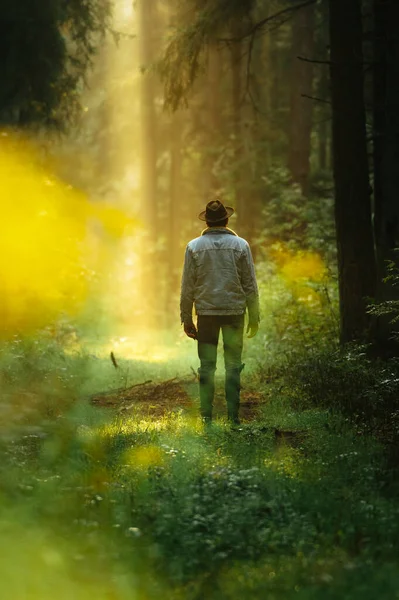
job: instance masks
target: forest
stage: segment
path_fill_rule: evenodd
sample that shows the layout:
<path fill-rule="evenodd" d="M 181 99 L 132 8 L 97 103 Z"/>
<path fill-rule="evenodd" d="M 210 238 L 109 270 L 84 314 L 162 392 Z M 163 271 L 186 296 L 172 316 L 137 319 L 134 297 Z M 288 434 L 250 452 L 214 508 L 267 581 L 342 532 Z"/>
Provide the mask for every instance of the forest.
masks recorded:
<path fill-rule="evenodd" d="M 0 203 L 0 530 L 4 545 L 0 563 L 0 597 L 15 600 L 159 599 L 182 600 L 391 600 L 399 596 L 399 2 L 394 0 L 29 0 L 4 0 L 0 25 Z M 240 369 L 240 421 L 228 421 L 226 342 L 219 342 L 212 425 L 203 425 L 201 339 L 190 339 L 178 313 L 185 256 L 193 238 L 216 238 L 198 216 L 215 198 L 234 210 L 227 227 L 250 244 L 259 291 L 260 322 L 251 338 L 251 309 Z"/>

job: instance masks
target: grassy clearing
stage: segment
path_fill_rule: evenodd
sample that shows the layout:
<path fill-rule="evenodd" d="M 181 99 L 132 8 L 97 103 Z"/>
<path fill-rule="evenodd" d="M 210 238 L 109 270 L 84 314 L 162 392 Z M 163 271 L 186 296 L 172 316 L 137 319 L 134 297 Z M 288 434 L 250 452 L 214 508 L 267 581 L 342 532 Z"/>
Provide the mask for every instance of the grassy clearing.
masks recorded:
<path fill-rule="evenodd" d="M 54 353 L 51 361 L 67 361 L 66 371 L 54 370 L 54 362 L 48 372 L 66 374 L 56 389 L 56 397 L 64 397 L 66 409 L 39 421 L 34 429 L 19 425 L 12 436 L 3 436 L 0 487 L 2 514 L 0 526 L 4 547 L 8 549 L 0 566 L 1 597 L 37 599 L 60 598 L 134 598 L 218 599 L 255 598 L 399 598 L 398 552 L 399 510 L 396 500 L 386 494 L 381 449 L 369 438 L 357 436 L 343 420 L 319 410 L 299 410 L 277 389 L 267 388 L 264 395 L 269 398 L 260 420 L 231 431 L 221 419 L 208 434 L 201 429 L 197 418 L 183 412 L 159 418 L 124 418 L 92 407 L 82 399 L 66 404 L 84 382 L 85 392 L 99 386 L 108 363 L 101 363 L 102 375 L 83 376 L 86 357 L 57 358 Z M 158 376 L 157 365 L 129 364 L 138 379 Z M 36 369 L 35 382 L 40 361 L 31 365 L 30 373 Z"/>
<path fill-rule="evenodd" d="M 155 340 L 141 337 L 104 340 L 99 337 L 83 348 L 69 333 L 58 340 L 50 330 L 31 340 L 16 337 L 0 348 L 1 411 L 0 528 L 5 551 L 0 566 L 0 596 L 19 600 L 88 599 L 95 595 L 99 600 L 152 599 L 193 600 L 323 598 L 380 599 L 396 597 L 399 581 L 398 557 L 399 509 L 394 494 L 389 495 L 381 448 L 369 437 L 357 434 L 342 417 L 332 415 L 307 401 L 300 385 L 283 387 L 279 378 L 294 355 L 322 339 L 328 346 L 333 335 L 325 332 L 330 305 L 301 290 L 289 291 L 279 280 L 268 280 L 260 335 L 245 350 L 244 390 L 262 392 L 266 401 L 258 419 L 232 431 L 220 417 L 211 432 L 202 431 L 194 404 L 161 416 L 155 409 L 127 415 L 91 406 L 88 399 L 91 395 L 144 382 L 189 376 L 198 363 L 195 345 L 176 331 Z M 324 393 L 326 379 L 317 379 L 315 396 Z M 115 369 L 108 356 L 112 349 L 120 367 Z"/>

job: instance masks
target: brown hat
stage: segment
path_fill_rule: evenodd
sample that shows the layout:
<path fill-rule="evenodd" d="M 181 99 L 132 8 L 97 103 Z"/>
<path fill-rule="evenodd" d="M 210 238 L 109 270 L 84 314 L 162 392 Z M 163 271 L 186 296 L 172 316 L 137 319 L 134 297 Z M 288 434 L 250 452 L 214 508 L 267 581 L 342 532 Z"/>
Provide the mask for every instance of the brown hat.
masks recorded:
<path fill-rule="evenodd" d="M 219 200 L 209 201 L 206 206 L 206 210 L 199 214 L 199 219 L 206 222 L 211 223 L 217 223 L 226 219 L 230 217 L 234 213 L 234 209 L 230 207 L 226 206 L 226 208 Z"/>

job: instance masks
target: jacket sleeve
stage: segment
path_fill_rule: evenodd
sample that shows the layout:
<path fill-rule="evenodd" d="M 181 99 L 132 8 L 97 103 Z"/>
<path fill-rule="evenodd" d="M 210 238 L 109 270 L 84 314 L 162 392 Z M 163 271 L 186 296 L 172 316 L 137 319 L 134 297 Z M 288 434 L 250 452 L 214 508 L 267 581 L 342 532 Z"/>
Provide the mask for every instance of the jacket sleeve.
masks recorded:
<path fill-rule="evenodd" d="M 187 245 L 185 256 L 181 286 L 180 307 L 181 323 L 192 324 L 192 313 L 194 300 L 195 278 L 196 275 L 195 270 L 195 265 L 192 252 Z"/>
<path fill-rule="evenodd" d="M 258 324 L 260 320 L 259 301 L 259 295 L 253 259 L 249 244 L 246 244 L 245 250 L 243 252 L 243 262 L 241 274 L 241 282 L 245 294 L 249 317 L 249 324 L 252 325 Z"/>

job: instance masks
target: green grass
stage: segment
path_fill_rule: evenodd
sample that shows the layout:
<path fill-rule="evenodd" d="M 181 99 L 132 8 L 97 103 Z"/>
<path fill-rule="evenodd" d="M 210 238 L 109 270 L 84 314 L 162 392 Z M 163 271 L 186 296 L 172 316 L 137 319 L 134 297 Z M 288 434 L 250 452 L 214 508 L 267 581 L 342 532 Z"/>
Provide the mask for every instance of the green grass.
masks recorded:
<path fill-rule="evenodd" d="M 4 347 L 0 359 L 2 370 L 2 404 L 16 420 L 2 419 L 0 479 L 0 531 L 4 545 L 0 571 L 0 597 L 27 600 L 110 598 L 114 600 L 165 598 L 187 600 L 264 599 L 391 599 L 399 596 L 399 505 L 385 468 L 383 449 L 371 438 L 356 433 L 343 418 L 323 410 L 301 410 L 299 398 L 293 402 L 290 390 L 269 386 L 264 393 L 268 399 L 260 419 L 232 431 L 222 419 L 208 432 L 203 431 L 197 418 L 183 412 L 156 419 L 122 418 L 88 405 L 88 394 L 120 384 L 108 358 L 95 358 L 86 354 L 65 355 L 43 343 L 37 350 L 16 343 Z M 177 362 L 169 368 L 142 361 L 122 363 L 131 374 L 129 382 L 184 374 L 193 357 L 187 353 L 179 366 Z M 35 410 L 21 410 L 31 397 L 20 396 L 22 390 L 31 392 L 39 399 Z M 262 385 L 262 377 L 247 371 L 245 384 Z"/>

